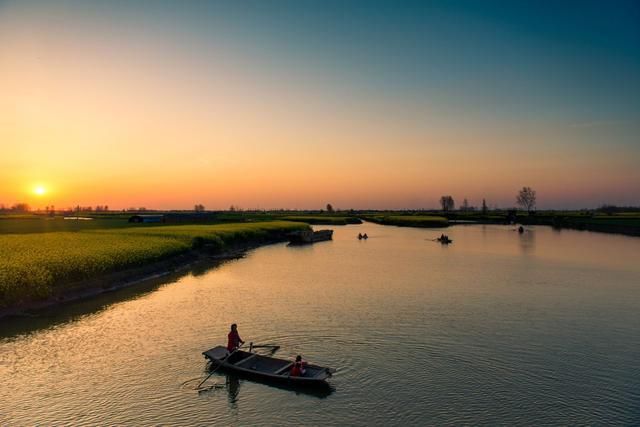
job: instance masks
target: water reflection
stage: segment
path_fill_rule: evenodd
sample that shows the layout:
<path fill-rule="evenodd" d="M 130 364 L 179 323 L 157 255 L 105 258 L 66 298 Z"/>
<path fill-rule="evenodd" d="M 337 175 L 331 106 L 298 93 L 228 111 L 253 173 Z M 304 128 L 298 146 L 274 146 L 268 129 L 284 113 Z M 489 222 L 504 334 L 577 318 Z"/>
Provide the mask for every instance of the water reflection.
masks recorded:
<path fill-rule="evenodd" d="M 85 316 L 107 310 L 113 305 L 143 297 L 156 291 L 161 287 L 168 284 L 174 283 L 184 277 L 191 276 L 196 277 L 204 275 L 213 269 L 221 265 L 226 260 L 216 260 L 206 259 L 194 263 L 184 269 L 137 282 L 131 286 L 106 292 L 83 300 L 71 301 L 55 306 L 26 312 L 22 314 L 0 319 L 0 339 L 24 335 L 46 328 L 52 328 L 58 325 L 79 320 Z"/>
<path fill-rule="evenodd" d="M 257 384 L 261 387 L 267 387 L 276 390 L 282 390 L 292 394 L 308 396 L 322 399 L 326 398 L 336 391 L 334 386 L 316 388 L 312 387 L 293 387 L 282 384 L 274 383 L 267 380 L 262 380 L 258 378 L 245 379 L 233 373 L 226 372 L 218 374 L 220 378 L 224 377 L 229 407 L 236 410 L 239 399 L 240 391 L 243 382 L 248 382 Z"/>
<path fill-rule="evenodd" d="M 520 249 L 522 254 L 526 255 L 530 255 L 535 253 L 535 229 L 532 227 L 523 229 L 525 230 L 521 233 L 518 233 L 519 239 L 519 243 Z"/>
<path fill-rule="evenodd" d="M 240 379 L 236 376 L 227 374 L 226 377 L 226 385 L 228 396 L 229 407 L 233 409 L 237 409 L 238 395 L 240 391 Z"/>

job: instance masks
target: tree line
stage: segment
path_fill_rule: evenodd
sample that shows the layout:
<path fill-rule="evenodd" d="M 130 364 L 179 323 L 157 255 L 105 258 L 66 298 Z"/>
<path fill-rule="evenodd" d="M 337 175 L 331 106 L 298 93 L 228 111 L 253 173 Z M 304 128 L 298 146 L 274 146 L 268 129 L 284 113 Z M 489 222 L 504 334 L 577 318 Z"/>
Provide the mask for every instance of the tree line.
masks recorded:
<path fill-rule="evenodd" d="M 528 212 L 532 212 L 535 208 L 537 199 L 536 191 L 525 185 L 518 193 L 516 196 L 516 201 L 517 205 Z M 446 213 L 455 210 L 455 201 L 451 195 L 442 195 L 439 201 L 442 211 Z M 470 206 L 467 199 L 465 197 L 459 209 L 461 211 L 476 211 L 476 207 Z M 481 211 L 485 215 L 488 211 L 488 207 L 485 199 L 483 197 Z"/>

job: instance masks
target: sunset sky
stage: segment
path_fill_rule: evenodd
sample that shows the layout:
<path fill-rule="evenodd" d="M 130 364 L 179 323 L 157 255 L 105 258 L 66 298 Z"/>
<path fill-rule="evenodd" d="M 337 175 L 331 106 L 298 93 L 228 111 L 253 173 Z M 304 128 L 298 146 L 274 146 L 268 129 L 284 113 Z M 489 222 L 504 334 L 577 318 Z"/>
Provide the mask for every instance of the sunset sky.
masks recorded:
<path fill-rule="evenodd" d="M 441 195 L 451 194 L 459 205 L 465 197 L 473 205 L 514 206 L 517 190 L 526 184 L 538 191 L 538 208 L 582 208 L 603 204 L 640 205 L 640 2 L 636 1 L 503 1 L 388 1 L 217 1 L 0 1 L 0 204 L 26 202 L 35 207 L 108 204 L 111 208 L 139 207 L 187 209 L 200 202 L 210 209 L 227 209 L 231 204 L 246 208 L 321 208 L 329 202 L 339 208 L 436 208 Z"/>

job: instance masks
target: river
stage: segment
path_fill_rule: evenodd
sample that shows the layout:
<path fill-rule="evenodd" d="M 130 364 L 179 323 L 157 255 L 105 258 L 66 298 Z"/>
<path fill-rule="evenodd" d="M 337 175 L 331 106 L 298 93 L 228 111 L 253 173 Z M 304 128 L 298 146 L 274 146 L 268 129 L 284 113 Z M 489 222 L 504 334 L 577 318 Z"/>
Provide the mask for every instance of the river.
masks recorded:
<path fill-rule="evenodd" d="M 335 227 L 334 241 L 299 247 L 276 244 L 250 251 L 245 258 L 213 265 L 41 313 L 38 317 L 0 320 L 0 425 L 204 425 L 303 425 L 564 424 L 640 424 L 640 238 L 567 230 L 557 231 L 545 226 L 530 227 L 521 235 L 510 226 L 460 225 L 443 230 L 390 227 L 368 224 Z M 235 321 L 245 341 L 279 344 L 282 358 L 300 354 L 309 361 L 336 368 L 331 393 L 317 394 L 297 392 L 214 373 L 211 381 L 229 385 L 201 394 L 180 386 L 184 381 L 205 375 L 204 349 L 225 343 L 229 325 Z M 446 247 L 430 239 L 446 232 L 454 241 Z M 367 232 L 369 240 L 359 241 L 356 234 Z"/>

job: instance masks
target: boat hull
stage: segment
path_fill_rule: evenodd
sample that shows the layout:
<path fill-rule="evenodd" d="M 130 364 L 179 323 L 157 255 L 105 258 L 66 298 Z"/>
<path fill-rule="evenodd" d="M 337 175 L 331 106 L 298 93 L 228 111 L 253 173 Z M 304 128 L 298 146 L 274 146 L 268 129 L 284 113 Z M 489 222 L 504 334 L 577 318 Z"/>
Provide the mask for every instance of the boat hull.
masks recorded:
<path fill-rule="evenodd" d="M 228 353 L 224 347 L 219 346 L 207 351 L 203 352 L 204 357 L 210 361 L 212 368 L 218 368 L 245 378 L 267 383 L 271 383 L 289 387 L 299 387 L 330 388 L 327 380 L 331 375 L 328 368 L 312 365 L 306 365 L 306 372 L 304 376 L 292 376 L 288 374 L 292 364 L 287 360 L 269 357 L 247 352 L 239 351 L 227 358 Z"/>

